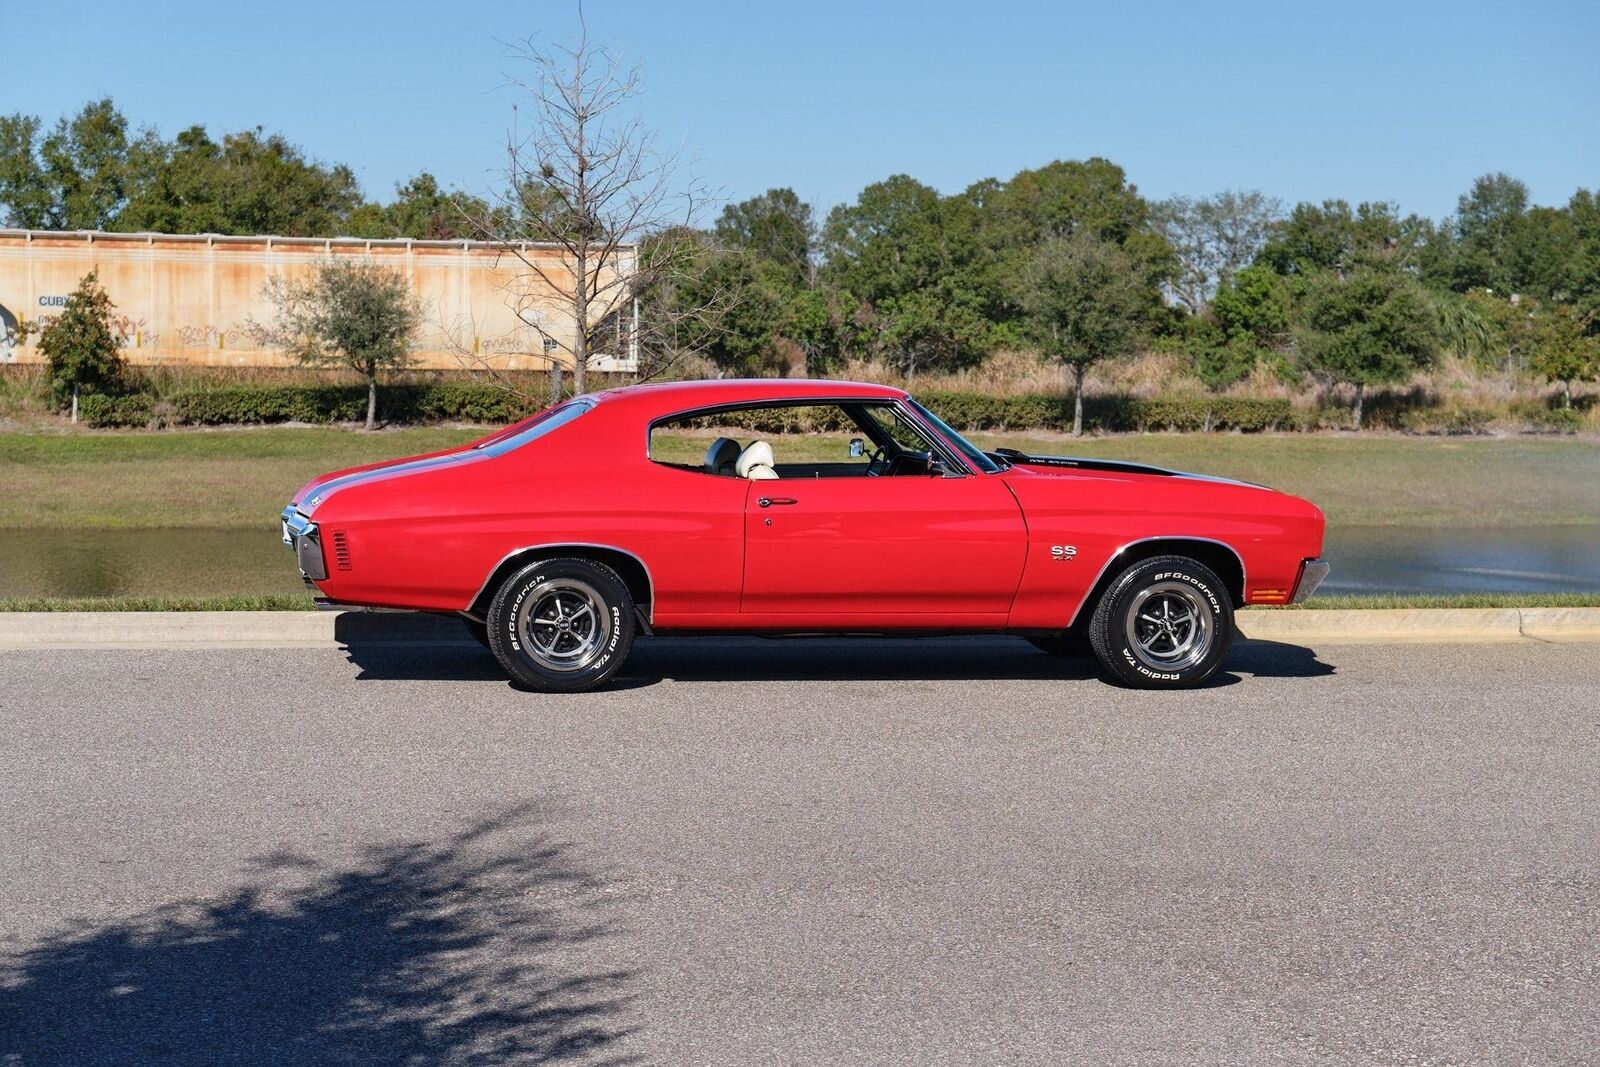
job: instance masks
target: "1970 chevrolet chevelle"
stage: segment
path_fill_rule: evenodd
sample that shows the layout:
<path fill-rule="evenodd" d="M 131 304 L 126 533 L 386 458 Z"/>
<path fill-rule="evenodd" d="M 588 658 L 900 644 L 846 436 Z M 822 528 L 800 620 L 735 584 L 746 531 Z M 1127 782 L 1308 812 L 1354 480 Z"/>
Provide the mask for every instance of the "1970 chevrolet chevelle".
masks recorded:
<path fill-rule="evenodd" d="M 305 485 L 282 514 L 283 531 L 304 576 L 331 605 L 406 608 L 459 615 L 515 679 L 536 690 L 573 692 L 601 685 L 622 666 L 636 634 L 699 633 L 816 634 L 1013 633 L 1061 655 L 1088 646 L 1109 680 L 1136 687 L 1177 688 L 1201 685 L 1221 667 L 1233 639 L 1233 611 L 1241 605 L 1299 603 L 1323 580 L 1323 514 L 1304 500 L 1253 485 L 1120 462 L 982 451 L 896 387 L 830 381 L 758 380 L 642 385 L 577 397 L 457 449 L 326 474 Z"/>

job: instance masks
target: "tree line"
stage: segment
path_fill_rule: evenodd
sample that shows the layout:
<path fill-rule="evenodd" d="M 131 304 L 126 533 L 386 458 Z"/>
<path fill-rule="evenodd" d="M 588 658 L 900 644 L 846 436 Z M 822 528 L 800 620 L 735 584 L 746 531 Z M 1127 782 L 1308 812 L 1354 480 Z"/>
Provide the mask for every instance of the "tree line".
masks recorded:
<path fill-rule="evenodd" d="M 1600 200 L 1580 189 L 1562 207 L 1533 206 L 1525 184 L 1503 173 L 1479 177 L 1444 221 L 1402 214 L 1393 203 L 1332 200 L 1289 207 L 1256 190 L 1230 190 L 1198 198 L 1147 199 L 1108 159 L 1058 160 L 946 195 L 906 174 L 889 177 L 820 216 L 791 189 L 779 188 L 723 208 L 711 225 L 666 224 L 647 229 L 639 257 L 645 282 L 636 292 L 645 322 L 667 323 L 662 344 L 698 353 L 726 374 L 823 373 L 849 359 L 874 360 L 905 376 L 974 367 L 999 350 L 1026 350 L 1067 369 L 1079 396 L 1093 364 L 1147 347 L 1180 354 L 1208 387 L 1221 391 L 1257 373 L 1348 386 L 1357 427 L 1367 390 L 1403 381 L 1447 353 L 1485 372 L 1534 373 L 1565 387 L 1600 375 Z M 400 184 L 386 204 L 365 200 L 349 168 L 311 160 L 281 136 L 251 129 L 214 138 L 195 125 L 168 142 L 151 129 L 134 133 L 111 101 L 101 99 L 46 131 L 37 116 L 0 117 L 0 204 L 9 225 L 41 228 L 448 239 L 531 233 L 587 243 L 605 236 L 584 210 L 574 213 L 544 160 L 494 203 L 441 185 L 427 172 Z"/>
<path fill-rule="evenodd" d="M 1230 190 L 1197 199 L 1146 200 L 1108 160 L 1058 161 L 946 196 L 904 174 L 875 184 L 819 221 L 791 190 L 779 189 L 727 207 L 711 229 L 691 236 L 717 253 L 705 261 L 705 281 L 742 294 L 705 352 L 720 368 L 735 374 L 824 367 L 850 356 L 873 358 L 905 375 L 973 366 L 998 349 L 1024 349 L 1069 368 L 1079 393 L 1093 363 L 1147 346 L 1182 354 L 1206 386 L 1221 391 L 1256 373 L 1350 385 L 1356 426 L 1368 388 L 1399 383 L 1448 352 L 1485 372 L 1534 373 L 1561 384 L 1569 407 L 1572 383 L 1600 376 L 1600 199 L 1579 189 L 1564 208 L 1532 206 L 1524 183 L 1501 173 L 1481 177 L 1460 197 L 1455 215 L 1440 222 L 1401 213 L 1393 203 L 1304 202 L 1287 211 L 1261 192 Z"/>

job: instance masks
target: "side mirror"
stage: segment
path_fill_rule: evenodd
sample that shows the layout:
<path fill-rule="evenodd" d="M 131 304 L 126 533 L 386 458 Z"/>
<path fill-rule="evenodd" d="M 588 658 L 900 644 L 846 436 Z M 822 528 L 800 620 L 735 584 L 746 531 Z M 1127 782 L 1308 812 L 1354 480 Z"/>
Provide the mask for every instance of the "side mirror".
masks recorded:
<path fill-rule="evenodd" d="M 852 458 L 859 458 L 866 454 L 865 441 L 861 438 L 852 438 L 849 443 L 849 456 Z"/>
<path fill-rule="evenodd" d="M 946 470 L 942 461 L 936 457 L 930 457 L 927 466 L 927 474 L 931 477 L 944 477 L 946 474 Z"/>

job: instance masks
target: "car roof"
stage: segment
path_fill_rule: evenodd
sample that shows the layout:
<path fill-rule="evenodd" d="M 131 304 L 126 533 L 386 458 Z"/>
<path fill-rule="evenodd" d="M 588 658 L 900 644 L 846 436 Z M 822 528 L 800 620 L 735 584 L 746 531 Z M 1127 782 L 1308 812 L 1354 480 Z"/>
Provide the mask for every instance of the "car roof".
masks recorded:
<path fill-rule="evenodd" d="M 677 411 L 730 404 L 813 400 L 822 401 L 855 399 L 891 401 L 907 396 L 903 389 L 878 384 L 814 379 L 719 379 L 645 384 L 610 389 L 600 394 L 607 407 L 630 407 L 652 417 Z"/>

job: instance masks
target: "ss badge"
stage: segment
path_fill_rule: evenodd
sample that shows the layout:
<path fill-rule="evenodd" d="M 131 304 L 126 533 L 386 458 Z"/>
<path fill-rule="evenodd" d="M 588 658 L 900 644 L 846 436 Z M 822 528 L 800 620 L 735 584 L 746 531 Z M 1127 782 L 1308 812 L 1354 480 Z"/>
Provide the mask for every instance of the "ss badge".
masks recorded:
<path fill-rule="evenodd" d="M 1050 551 L 1052 559 L 1058 561 L 1071 561 L 1077 554 L 1077 547 L 1069 545 L 1052 545 Z"/>

